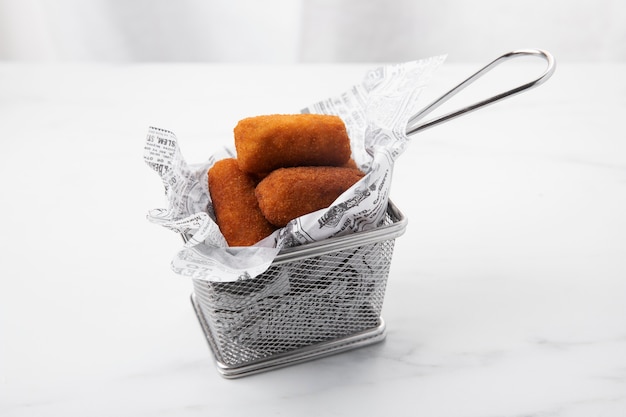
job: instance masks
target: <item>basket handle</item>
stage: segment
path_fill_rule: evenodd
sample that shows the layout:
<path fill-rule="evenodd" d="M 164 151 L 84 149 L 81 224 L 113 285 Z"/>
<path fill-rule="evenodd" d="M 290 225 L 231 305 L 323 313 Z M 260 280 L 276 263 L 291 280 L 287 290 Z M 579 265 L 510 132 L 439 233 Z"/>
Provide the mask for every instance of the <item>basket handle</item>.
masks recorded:
<path fill-rule="evenodd" d="M 410 118 L 407 124 L 406 134 L 409 136 L 413 135 L 421 131 L 498 101 L 520 93 L 527 89 L 539 86 L 552 76 L 555 70 L 555 61 L 552 55 L 548 52 L 543 50 L 529 49 L 511 51 L 499 57 L 478 71 Z M 532 81 L 486 99 L 460 109 L 426 121 L 421 121 L 423 118 L 480 77 L 495 67 L 503 62 L 521 56 L 535 56 L 544 59 L 547 63 L 547 67 L 542 75 Z"/>

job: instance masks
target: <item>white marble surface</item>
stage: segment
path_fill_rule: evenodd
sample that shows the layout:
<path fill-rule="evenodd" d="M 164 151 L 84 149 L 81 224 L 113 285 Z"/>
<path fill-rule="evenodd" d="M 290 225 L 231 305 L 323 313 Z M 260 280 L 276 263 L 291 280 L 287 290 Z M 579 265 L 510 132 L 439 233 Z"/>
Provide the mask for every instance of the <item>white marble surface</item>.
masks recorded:
<path fill-rule="evenodd" d="M 200 161 L 230 139 L 236 120 L 254 114 L 293 111 L 349 87 L 374 65 L 239 66 L 217 65 L 24 65 L 0 63 L 0 169 L 3 189 L 0 215 L 0 416 L 253 416 L 387 415 L 465 417 L 618 417 L 626 414 L 626 136 L 623 123 L 626 112 L 626 65 L 563 64 L 543 87 L 420 134 L 398 162 L 391 197 L 410 220 L 406 234 L 398 239 L 383 312 L 389 331 L 383 343 L 319 360 L 237 380 L 219 377 L 189 302 L 191 283 L 170 273 L 168 262 L 180 243 L 177 236 L 145 221 L 146 210 L 162 205 L 160 179 L 142 163 L 142 144 L 149 124 L 175 131 L 188 160 Z M 453 64 L 443 66 L 425 97 L 436 96 L 480 66 Z M 506 76 L 495 75 L 475 90 L 486 91 Z M 526 63 L 514 70 L 528 76 Z"/>

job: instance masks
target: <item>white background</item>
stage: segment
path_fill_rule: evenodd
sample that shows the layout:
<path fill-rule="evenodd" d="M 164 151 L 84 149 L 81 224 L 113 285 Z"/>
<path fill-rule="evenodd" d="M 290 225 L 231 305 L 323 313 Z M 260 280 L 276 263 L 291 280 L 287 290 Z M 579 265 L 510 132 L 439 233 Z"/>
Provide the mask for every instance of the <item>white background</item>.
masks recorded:
<path fill-rule="evenodd" d="M 619 0 L 535 0 L 517 1 L 485 0 L 476 1 L 444 0 L 110 0 L 0 0 L 0 60 L 141 62 L 150 61 L 263 63 L 404 61 L 445 53 L 449 54 L 448 61 L 485 61 L 513 49 L 540 48 L 550 50 L 561 62 L 580 61 L 626 61 L 626 2 Z"/>

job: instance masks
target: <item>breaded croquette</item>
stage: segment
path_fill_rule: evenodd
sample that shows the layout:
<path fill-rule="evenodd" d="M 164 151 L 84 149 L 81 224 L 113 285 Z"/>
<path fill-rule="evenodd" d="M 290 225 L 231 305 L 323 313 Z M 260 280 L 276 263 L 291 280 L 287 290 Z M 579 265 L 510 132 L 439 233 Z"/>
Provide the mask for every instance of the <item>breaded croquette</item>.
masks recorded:
<path fill-rule="evenodd" d="M 357 169 L 359 169 L 358 166 L 353 158 L 350 158 L 346 163 L 341 166 L 344 167 Z"/>
<path fill-rule="evenodd" d="M 240 170 L 236 159 L 228 158 L 216 162 L 208 172 L 208 183 L 217 223 L 229 246 L 250 246 L 271 234 L 276 228 L 267 221 L 260 210 L 255 195 L 255 188 L 257 181 L 250 175 Z"/>
<path fill-rule="evenodd" d="M 260 209 L 267 220 L 275 226 L 282 227 L 295 218 L 329 206 L 344 192 L 364 176 L 360 170 L 346 167 L 294 167 L 278 169 L 272 172 L 256 186 L 256 196 Z"/>
<path fill-rule="evenodd" d="M 259 174 L 266 174 L 278 168 L 301 166 L 341 166 L 349 160 L 351 153 L 350 142 L 344 122 L 338 116 L 315 114 L 292 114 L 290 115 L 266 115 L 247 118 L 240 120 L 234 129 L 234 138 L 239 166 L 244 172 Z"/>

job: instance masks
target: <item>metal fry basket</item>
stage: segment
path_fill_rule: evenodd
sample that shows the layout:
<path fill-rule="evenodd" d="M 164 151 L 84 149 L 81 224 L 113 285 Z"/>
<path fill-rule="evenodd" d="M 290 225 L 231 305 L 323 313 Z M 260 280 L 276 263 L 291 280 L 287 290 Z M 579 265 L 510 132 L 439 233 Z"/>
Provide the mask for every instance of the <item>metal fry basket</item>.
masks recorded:
<path fill-rule="evenodd" d="M 405 231 L 407 220 L 393 203 L 389 202 L 384 220 L 377 228 L 288 249 L 281 252 L 266 272 L 252 279 L 233 282 L 211 282 L 194 279 L 191 300 L 202 329 L 216 360 L 218 370 L 224 377 L 235 378 L 324 356 L 382 341 L 385 337 L 385 326 L 381 313 L 395 240 Z M 552 75 L 555 69 L 554 58 L 546 51 L 529 49 L 513 51 L 499 57 L 459 84 L 411 118 L 406 126 L 408 136 L 542 84 Z M 520 56 L 533 56 L 543 58 L 548 64 L 544 73 L 532 81 L 471 105 L 425 121 L 426 116 L 460 91 L 500 63 Z"/>
<path fill-rule="evenodd" d="M 201 326 L 215 358 L 218 371 L 224 376 L 231 378 L 243 376 L 379 342 L 385 338 L 385 326 L 381 312 L 396 237 L 405 232 L 407 220 L 390 201 L 383 223 L 375 229 L 304 245 L 281 252 L 267 271 L 253 279 L 224 283 L 193 280 L 192 303 Z"/>

